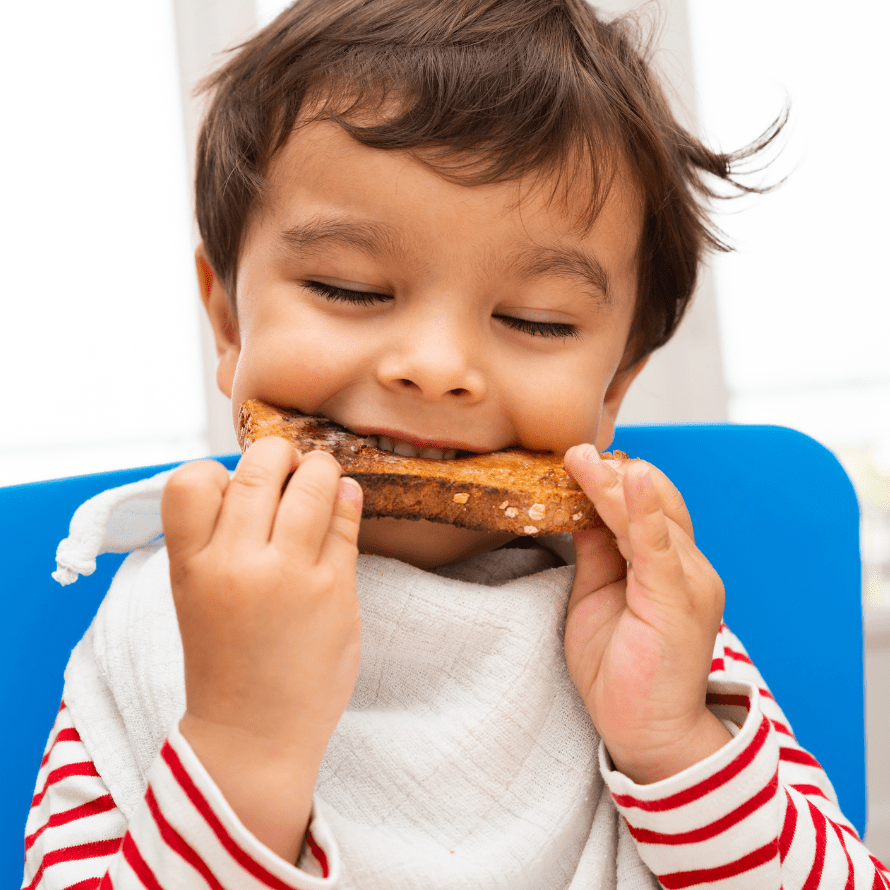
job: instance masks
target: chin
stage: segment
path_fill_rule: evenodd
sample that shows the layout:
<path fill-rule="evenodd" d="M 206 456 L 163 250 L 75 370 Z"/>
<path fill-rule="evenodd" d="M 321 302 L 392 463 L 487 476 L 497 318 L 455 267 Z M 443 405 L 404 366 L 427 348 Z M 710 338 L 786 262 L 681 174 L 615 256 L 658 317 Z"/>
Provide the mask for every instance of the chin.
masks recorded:
<path fill-rule="evenodd" d="M 427 570 L 465 559 L 501 546 L 514 538 L 512 534 L 479 532 L 424 520 L 400 520 L 383 518 L 362 520 L 358 543 L 360 553 L 395 558 L 421 569 Z"/>

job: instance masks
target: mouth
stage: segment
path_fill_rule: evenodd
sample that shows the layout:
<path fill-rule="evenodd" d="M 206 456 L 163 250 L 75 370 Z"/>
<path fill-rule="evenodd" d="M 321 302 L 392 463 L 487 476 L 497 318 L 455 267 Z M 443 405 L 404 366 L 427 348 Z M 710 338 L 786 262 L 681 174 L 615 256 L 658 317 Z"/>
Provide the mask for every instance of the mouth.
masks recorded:
<path fill-rule="evenodd" d="M 364 439 L 366 445 L 384 452 L 406 457 L 434 460 L 452 460 L 487 453 L 493 449 L 476 447 L 470 443 L 453 438 L 425 437 L 393 427 L 376 426 L 359 424 L 355 426 L 344 427 L 350 432 Z"/>
<path fill-rule="evenodd" d="M 279 408 L 256 399 L 248 399 L 240 407 L 236 429 L 239 444 L 244 451 L 258 438 L 268 435 L 278 435 L 293 442 L 302 451 L 318 449 L 349 458 L 362 452 L 380 452 L 410 459 L 442 461 L 490 454 L 499 448 L 482 448 L 457 439 L 424 437 L 392 427 L 375 426 L 359 423 L 349 426 L 326 415 L 306 413 L 295 408 Z"/>
<path fill-rule="evenodd" d="M 367 445 L 382 451 L 407 457 L 434 460 L 451 460 L 477 453 L 468 450 L 449 447 L 441 447 L 433 445 L 421 445 L 406 440 L 384 435 L 372 435 L 365 438 Z"/>

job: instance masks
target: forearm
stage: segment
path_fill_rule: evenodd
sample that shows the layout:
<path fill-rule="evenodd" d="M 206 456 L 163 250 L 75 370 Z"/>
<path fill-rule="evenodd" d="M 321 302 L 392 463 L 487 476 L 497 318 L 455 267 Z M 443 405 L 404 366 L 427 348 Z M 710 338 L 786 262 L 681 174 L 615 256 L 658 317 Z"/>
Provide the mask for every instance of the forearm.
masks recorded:
<path fill-rule="evenodd" d="M 764 715 L 754 686 L 726 682 L 712 683 L 711 707 L 721 715 L 743 725 L 734 739 L 706 761 L 657 784 L 639 785 L 613 770 L 604 750 L 602 764 L 606 781 L 638 847 L 640 855 L 665 888 L 718 884 L 726 890 L 787 890 L 849 887 L 890 888 L 886 871 L 870 855 L 831 797 L 830 788 L 818 763 L 802 751 L 781 723 Z"/>
<path fill-rule="evenodd" d="M 257 839 L 287 862 L 296 862 L 311 813 L 313 791 L 325 748 L 353 693 L 361 657 L 361 613 L 356 594 L 357 533 L 361 514 L 361 488 L 352 480 L 341 480 L 341 469 L 332 456 L 317 450 L 301 457 L 286 440 L 274 436 L 260 439 L 246 451 L 233 477 L 215 462 L 198 462 L 181 467 L 166 481 L 161 506 L 173 598 L 181 637 L 187 710 L 179 728 L 238 819 Z"/>
<path fill-rule="evenodd" d="M 278 857 L 244 827 L 183 737 L 173 731 L 150 769 L 145 797 L 128 819 L 117 807 L 107 786 L 96 770 L 64 705 L 56 720 L 36 784 L 36 791 L 26 830 L 26 854 L 23 887 L 32 890 L 58 890 L 74 886 L 105 887 L 106 877 L 117 890 L 149 886 L 182 890 L 206 890 L 208 885 L 227 890 L 268 887 L 318 890 L 336 884 L 337 852 L 324 824 L 314 816 L 305 832 L 306 846 L 297 866 Z"/>

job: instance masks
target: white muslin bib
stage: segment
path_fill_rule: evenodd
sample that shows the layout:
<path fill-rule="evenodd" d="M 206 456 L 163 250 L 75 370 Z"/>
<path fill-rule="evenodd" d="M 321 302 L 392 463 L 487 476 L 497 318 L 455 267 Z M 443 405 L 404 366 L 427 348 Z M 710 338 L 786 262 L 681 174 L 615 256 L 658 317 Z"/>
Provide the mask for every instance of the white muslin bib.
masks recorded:
<path fill-rule="evenodd" d="M 339 886 L 361 890 L 416 888 L 426 890 L 582 890 L 654 890 L 659 884 L 642 861 L 602 779 L 598 758 L 599 739 L 568 675 L 563 652 L 564 620 L 574 572 L 572 565 L 553 568 L 498 584 L 471 582 L 420 570 L 390 558 L 359 556 L 357 578 L 363 625 L 361 668 L 353 696 L 330 741 L 316 785 L 316 808 L 335 838 L 341 861 Z M 85 745 L 119 809 L 129 818 L 145 793 L 147 771 L 185 707 L 182 650 L 170 588 L 167 556 L 160 535 L 159 502 L 165 475 L 103 494 L 98 508 L 83 504 L 72 522 L 72 534 L 59 548 L 60 573 L 87 564 L 112 541 L 119 551 L 135 502 L 140 516 L 130 543 L 137 548 L 124 562 L 86 635 L 74 650 L 65 675 L 64 697 Z M 494 561 L 529 559 L 522 550 L 475 557 L 461 574 L 487 577 Z M 146 520 L 146 504 L 156 504 L 157 523 Z"/>

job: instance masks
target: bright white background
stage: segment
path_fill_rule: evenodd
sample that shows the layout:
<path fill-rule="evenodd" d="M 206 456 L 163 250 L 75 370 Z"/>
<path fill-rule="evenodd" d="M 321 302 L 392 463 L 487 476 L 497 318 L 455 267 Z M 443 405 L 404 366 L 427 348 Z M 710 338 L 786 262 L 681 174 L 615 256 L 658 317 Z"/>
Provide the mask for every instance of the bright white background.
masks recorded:
<path fill-rule="evenodd" d="M 851 2 L 840 16 L 834 3 L 793 0 L 749 0 L 743 6 L 711 0 L 689 0 L 696 84 L 703 127 L 715 143 L 732 149 L 759 133 L 790 96 L 793 116 L 777 171 L 790 174 L 787 182 L 772 195 L 742 204 L 744 209 L 722 220 L 739 249 L 715 262 L 725 369 L 733 397 L 730 414 L 737 420 L 771 420 L 801 428 L 833 443 L 890 440 L 890 279 L 886 269 L 890 183 L 882 171 L 890 135 L 890 117 L 886 112 L 886 92 L 890 82 L 883 42 L 890 29 L 890 5 L 880 2 Z"/>
<path fill-rule="evenodd" d="M 0 141 L 3 187 L 0 242 L 3 343 L 0 353 L 0 403 L 4 408 L 0 440 L 0 484 L 182 459 L 206 453 L 205 415 L 191 255 L 191 214 L 171 4 L 157 0 L 80 0 L 76 2 L 4 3 L 0 21 L 4 37 L 0 65 L 5 136 Z"/>

